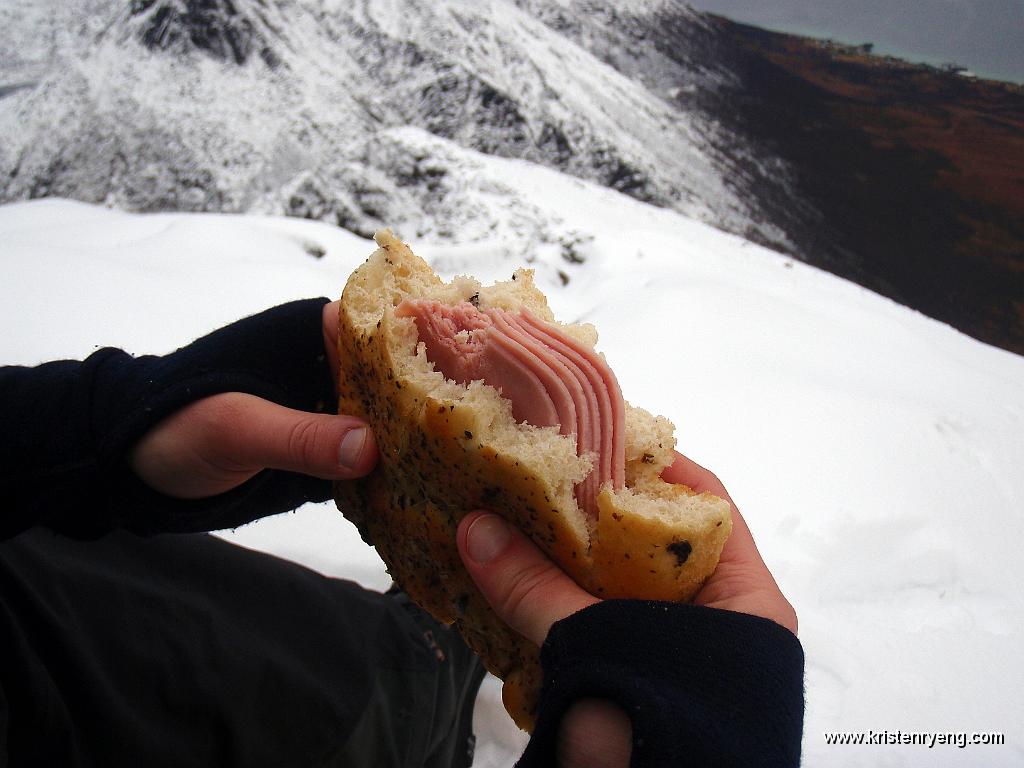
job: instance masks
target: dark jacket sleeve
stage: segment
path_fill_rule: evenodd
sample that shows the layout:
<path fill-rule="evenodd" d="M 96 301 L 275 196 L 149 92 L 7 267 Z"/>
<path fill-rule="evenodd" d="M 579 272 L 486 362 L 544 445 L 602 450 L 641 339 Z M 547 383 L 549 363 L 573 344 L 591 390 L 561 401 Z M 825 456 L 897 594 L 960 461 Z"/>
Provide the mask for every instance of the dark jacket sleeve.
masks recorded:
<path fill-rule="evenodd" d="M 131 448 L 157 422 L 189 403 L 216 393 L 235 391 L 253 394 L 293 408 L 311 411 L 334 411 L 335 391 L 325 353 L 321 317 L 326 298 L 292 302 L 245 319 L 214 332 L 169 355 L 134 357 L 118 349 L 103 348 L 82 361 L 56 361 L 33 368 L 11 367 L 0 369 L 0 473 L 0 540 L 33 526 L 45 525 L 75 537 L 94 537 L 119 527 L 143 534 L 208 530 L 236 526 L 258 517 L 292 509 L 308 500 L 327 500 L 331 494 L 330 482 L 285 472 L 265 471 L 233 491 L 207 500 L 177 501 L 149 489 L 129 470 L 128 459 Z"/>
<path fill-rule="evenodd" d="M 545 679 L 537 724 L 518 768 L 555 765 L 555 746 L 560 720 L 573 701 L 591 696 L 617 702 L 631 717 L 633 732 L 632 767 L 692 766 L 794 768 L 799 765 L 804 711 L 802 646 L 792 633 L 768 619 L 713 608 L 657 602 L 608 600 L 588 608 L 554 624 L 540 653 Z"/>

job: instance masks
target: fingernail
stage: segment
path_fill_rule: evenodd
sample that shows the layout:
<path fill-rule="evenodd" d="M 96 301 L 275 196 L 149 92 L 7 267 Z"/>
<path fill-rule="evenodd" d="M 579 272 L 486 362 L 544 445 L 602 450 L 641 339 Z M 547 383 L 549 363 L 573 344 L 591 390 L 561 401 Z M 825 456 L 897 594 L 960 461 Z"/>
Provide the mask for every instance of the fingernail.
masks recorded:
<path fill-rule="evenodd" d="M 358 427 L 345 433 L 339 448 L 339 463 L 341 467 L 353 471 L 359 463 L 370 431 L 365 427 Z"/>
<path fill-rule="evenodd" d="M 488 563 L 498 555 L 508 542 L 511 536 L 511 532 L 505 521 L 499 516 L 492 514 L 482 516 L 473 522 L 467 532 L 467 548 L 469 556 L 476 562 L 480 564 Z"/>

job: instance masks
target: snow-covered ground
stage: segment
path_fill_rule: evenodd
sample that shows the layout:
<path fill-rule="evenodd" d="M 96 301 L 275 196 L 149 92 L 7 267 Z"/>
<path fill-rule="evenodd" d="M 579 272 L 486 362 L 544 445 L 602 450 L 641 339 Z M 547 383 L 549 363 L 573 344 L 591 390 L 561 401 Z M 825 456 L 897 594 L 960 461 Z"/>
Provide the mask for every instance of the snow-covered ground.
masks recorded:
<path fill-rule="evenodd" d="M 781 586 L 797 607 L 807 660 L 806 765 L 1020 765 L 1024 757 L 1024 663 L 1019 656 L 1024 636 L 1024 555 L 1024 359 L 981 343 L 851 284 L 685 217 L 521 161 L 486 158 L 506 181 L 559 221 L 565 242 L 537 245 L 534 266 L 559 319 L 592 321 L 628 399 L 673 419 L 682 451 L 718 472 L 740 506 Z M 370 242 L 322 223 L 268 217 L 201 214 L 128 214 L 56 199 L 0 206 L 0 362 L 29 364 L 61 356 L 82 356 L 103 345 L 119 345 L 135 352 L 166 352 L 223 323 L 282 301 L 309 295 L 338 295 L 348 274 L 374 248 Z M 389 582 L 378 559 L 334 508 L 322 504 L 222 534 L 237 543 L 294 559 L 320 571 L 382 588 Z M 1002 731 L 1004 747 L 826 746 L 823 731 Z M 522 249 L 514 243 L 483 240 L 468 246 L 411 244 L 447 275 L 468 271 L 485 280 L 509 275 Z M 478 766 L 509 765 L 524 742 L 501 710 L 496 684 L 489 682 L 478 705 Z"/>

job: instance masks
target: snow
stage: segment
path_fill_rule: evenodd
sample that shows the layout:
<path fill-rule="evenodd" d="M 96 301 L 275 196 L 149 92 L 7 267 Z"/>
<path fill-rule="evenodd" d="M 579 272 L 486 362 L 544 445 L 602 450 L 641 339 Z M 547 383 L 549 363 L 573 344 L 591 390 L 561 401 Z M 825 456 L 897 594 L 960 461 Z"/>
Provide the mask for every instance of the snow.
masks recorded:
<path fill-rule="evenodd" d="M 797 608 L 807 661 L 804 760 L 806 765 L 1018 765 L 1024 757 L 1024 666 L 1018 654 L 1024 639 L 1024 560 L 1019 552 L 1024 533 L 1024 359 L 979 342 L 856 286 L 673 212 L 651 207 L 597 186 L 520 161 L 480 157 L 481 167 L 545 212 L 564 238 L 531 246 L 491 238 L 471 243 L 411 242 L 447 276 L 468 271 L 483 279 L 505 278 L 528 255 L 559 319 L 592 322 L 628 399 L 675 421 L 681 450 L 717 472 L 736 499 L 781 587 Z M 166 352 L 223 323 L 291 298 L 338 294 L 349 272 L 373 250 L 371 242 L 319 222 L 249 215 L 129 214 L 59 199 L 0 206 L 0 320 L 9 331 L 0 339 L 0 361 L 24 364 L 89 353 L 101 345 L 118 345 L 135 352 Z M 221 536 L 378 589 L 389 584 L 379 560 L 331 505 L 314 505 Z M 821 732 L 869 730 L 1004 731 L 1007 745 L 992 747 L 826 746 Z M 498 686 L 490 679 L 477 706 L 478 766 L 510 765 L 524 742 L 501 709 Z M 583 264 L 561 258 L 570 241 Z"/>

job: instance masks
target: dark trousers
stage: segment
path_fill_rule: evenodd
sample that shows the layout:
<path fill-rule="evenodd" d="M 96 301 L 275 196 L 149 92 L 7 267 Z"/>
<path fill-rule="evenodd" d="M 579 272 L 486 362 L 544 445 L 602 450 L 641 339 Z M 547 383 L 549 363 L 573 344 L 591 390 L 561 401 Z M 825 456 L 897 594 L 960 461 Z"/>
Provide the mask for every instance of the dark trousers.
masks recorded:
<path fill-rule="evenodd" d="M 95 541 L 78 541 L 34 529 L 0 545 L 0 766 L 466 766 L 472 761 L 472 706 L 484 670 L 455 633 L 422 613 L 400 593 L 382 595 L 201 533 L 143 538 L 119 532 Z"/>

